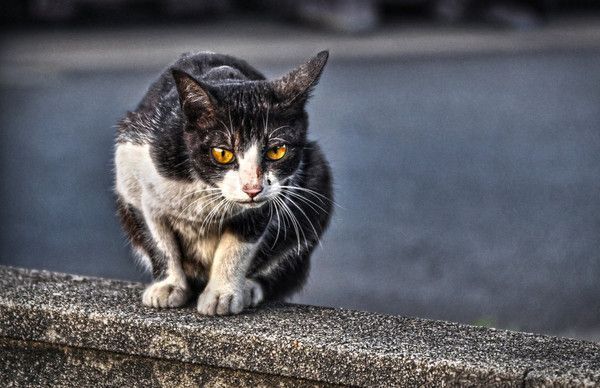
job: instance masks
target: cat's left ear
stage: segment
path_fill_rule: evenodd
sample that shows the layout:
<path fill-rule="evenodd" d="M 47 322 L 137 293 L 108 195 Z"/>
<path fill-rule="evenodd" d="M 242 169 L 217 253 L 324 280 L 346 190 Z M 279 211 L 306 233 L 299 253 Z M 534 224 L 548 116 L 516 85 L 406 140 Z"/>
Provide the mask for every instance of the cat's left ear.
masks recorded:
<path fill-rule="evenodd" d="M 188 118 L 193 120 L 200 126 L 209 126 L 213 124 L 215 120 L 215 110 L 216 104 L 208 86 L 201 83 L 193 78 L 188 74 L 175 68 L 172 73 L 178 91 L 181 108 Z"/>
<path fill-rule="evenodd" d="M 328 59 L 329 51 L 321 51 L 317 55 L 295 69 L 278 79 L 270 81 L 271 86 L 278 97 L 281 101 L 288 104 L 305 102 L 314 86 L 318 83 L 319 78 Z"/>

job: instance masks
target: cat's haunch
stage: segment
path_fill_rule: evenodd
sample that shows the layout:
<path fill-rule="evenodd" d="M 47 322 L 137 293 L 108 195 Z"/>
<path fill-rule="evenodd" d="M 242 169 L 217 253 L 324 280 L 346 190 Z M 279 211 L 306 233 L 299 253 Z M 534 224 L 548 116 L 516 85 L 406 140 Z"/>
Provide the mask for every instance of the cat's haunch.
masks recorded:
<path fill-rule="evenodd" d="M 331 172 L 323 153 L 315 142 L 307 140 L 308 121 L 305 105 L 327 61 L 328 52 L 321 52 L 307 62 L 278 79 L 268 80 L 244 61 L 229 56 L 210 53 L 185 55 L 166 69 L 151 86 L 135 111 L 129 112 L 119 124 L 115 150 L 116 189 L 118 212 L 124 229 L 141 263 L 153 273 L 154 282 L 144 291 L 142 299 L 145 305 L 161 308 L 183 306 L 199 293 L 196 307 L 201 314 L 210 315 L 234 314 L 267 300 L 282 299 L 300 288 L 308 276 L 310 256 L 329 222 L 333 205 Z"/>

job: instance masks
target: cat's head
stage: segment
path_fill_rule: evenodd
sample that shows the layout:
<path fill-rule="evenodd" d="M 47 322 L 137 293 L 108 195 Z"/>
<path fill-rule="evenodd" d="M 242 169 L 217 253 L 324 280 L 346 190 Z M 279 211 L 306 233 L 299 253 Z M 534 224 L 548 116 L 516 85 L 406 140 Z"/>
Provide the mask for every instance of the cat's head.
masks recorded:
<path fill-rule="evenodd" d="M 230 80 L 226 75 L 218 83 L 200 81 L 181 71 L 173 70 L 181 107 L 185 117 L 184 139 L 194 171 L 200 179 L 221 190 L 222 197 L 246 207 L 257 207 L 276 197 L 298 169 L 307 139 L 307 118 L 305 104 L 327 61 L 328 52 L 323 51 L 307 62 L 278 79 L 252 81 L 237 79 L 233 73 Z"/>

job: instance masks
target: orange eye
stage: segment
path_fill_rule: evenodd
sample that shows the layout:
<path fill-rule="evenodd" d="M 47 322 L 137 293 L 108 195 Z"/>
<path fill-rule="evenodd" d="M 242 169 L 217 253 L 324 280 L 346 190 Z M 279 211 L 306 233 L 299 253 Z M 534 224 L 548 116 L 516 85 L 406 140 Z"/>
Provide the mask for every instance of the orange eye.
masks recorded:
<path fill-rule="evenodd" d="M 287 151 L 287 147 L 284 145 L 280 146 L 278 146 L 270 148 L 266 153 L 266 157 L 269 159 L 274 161 L 279 160 L 284 157 Z"/>
<path fill-rule="evenodd" d="M 227 164 L 231 163 L 234 159 L 234 155 L 231 151 L 217 147 L 213 147 L 211 150 L 211 153 L 216 162 L 220 164 Z"/>

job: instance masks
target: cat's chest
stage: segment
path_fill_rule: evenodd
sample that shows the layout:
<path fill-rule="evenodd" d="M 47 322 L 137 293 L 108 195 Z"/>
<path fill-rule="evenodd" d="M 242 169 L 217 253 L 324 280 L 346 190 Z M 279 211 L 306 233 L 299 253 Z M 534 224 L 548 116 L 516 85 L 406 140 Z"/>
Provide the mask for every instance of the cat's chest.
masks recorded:
<path fill-rule="evenodd" d="M 221 235 L 217 229 L 211 228 L 201 229 L 201 223 L 172 220 L 172 227 L 179 240 L 183 256 L 183 261 L 190 261 L 194 263 L 201 263 L 205 269 L 210 268 L 214 254 L 220 241 Z M 197 269 L 197 267 L 192 267 Z"/>
<path fill-rule="evenodd" d="M 121 144 L 116 147 L 116 190 L 128 202 L 141 209 L 149 210 L 156 215 L 192 222 L 206 219 L 210 214 L 216 214 L 215 208 L 223 205 L 223 199 L 218 188 L 211 187 L 201 181 L 191 182 L 185 182 L 169 179 L 159 174 L 150 155 L 150 147 L 146 145 Z"/>
<path fill-rule="evenodd" d="M 168 183 L 166 184 L 157 185 L 149 184 L 146 188 L 146 193 L 147 199 L 154 211 L 158 212 L 176 221 L 181 221 L 199 223 L 199 227 L 205 227 L 210 221 L 209 216 L 216 215 L 215 209 L 220 206 L 223 199 L 218 191 L 202 185 L 185 185 L 178 183 Z M 201 224 L 206 221 L 204 225 Z"/>

